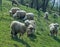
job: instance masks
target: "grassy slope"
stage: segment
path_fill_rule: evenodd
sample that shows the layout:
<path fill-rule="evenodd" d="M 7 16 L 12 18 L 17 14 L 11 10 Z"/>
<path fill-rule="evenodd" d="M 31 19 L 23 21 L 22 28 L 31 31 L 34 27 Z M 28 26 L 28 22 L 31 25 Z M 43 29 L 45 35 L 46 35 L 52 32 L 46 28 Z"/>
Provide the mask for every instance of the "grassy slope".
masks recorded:
<path fill-rule="evenodd" d="M 36 33 L 35 33 L 36 37 L 33 37 L 33 38 L 29 38 L 26 36 L 26 34 L 24 34 L 24 36 L 23 36 L 23 40 L 22 39 L 19 40 L 19 39 L 16 39 L 16 40 L 11 39 L 11 37 L 10 37 L 10 24 L 12 20 L 15 20 L 12 17 L 9 16 L 9 10 L 10 10 L 12 6 L 11 6 L 11 2 L 7 0 L 2 0 L 3 1 L 3 11 L 2 12 L 0 12 L 0 47 L 60 47 L 60 32 L 59 31 L 58 38 L 57 39 L 55 39 L 49 36 L 48 36 L 48 33 L 49 33 L 49 28 L 48 28 L 49 23 L 54 22 L 54 19 L 52 18 L 52 14 L 50 14 L 49 18 L 50 18 L 50 21 L 49 21 L 48 22 L 43 19 L 43 17 L 42 17 L 43 16 L 43 12 L 41 12 L 41 15 L 42 15 L 41 17 L 37 17 L 38 16 L 37 14 L 38 14 L 36 10 L 30 8 L 28 8 L 24 6 L 20 6 L 20 9 L 26 10 L 25 11 L 27 11 L 27 12 L 33 12 L 35 14 L 35 21 L 36 21 L 36 25 L 38 26 L 36 27 Z M 60 19 L 59 18 L 57 20 L 55 18 L 56 22 L 58 22 L 60 24 Z M 42 31 L 43 28 L 43 31 Z M 60 31 L 60 30 L 59 30 Z"/>

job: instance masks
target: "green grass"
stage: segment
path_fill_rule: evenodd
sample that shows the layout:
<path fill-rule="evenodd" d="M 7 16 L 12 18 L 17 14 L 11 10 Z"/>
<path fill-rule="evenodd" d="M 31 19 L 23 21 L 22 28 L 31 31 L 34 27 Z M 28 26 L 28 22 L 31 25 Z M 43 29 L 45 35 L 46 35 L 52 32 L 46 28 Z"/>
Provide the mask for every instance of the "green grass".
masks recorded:
<path fill-rule="evenodd" d="M 18 7 L 21 9 L 26 11 L 27 12 L 31 12 L 35 14 L 36 28 L 35 36 L 36 34 L 36 36 L 32 38 L 27 37 L 26 33 L 20 38 L 22 39 L 12 39 L 11 37 L 10 30 L 10 25 L 13 20 L 14 20 L 11 16 L 10 18 L 9 11 L 10 10 L 12 6 L 10 1 L 6 0 L 2 0 L 3 6 L 2 4 L 3 8 L 2 6 L 2 13 L 0 10 L 0 47 L 60 47 L 60 29 L 58 33 L 58 38 L 57 39 L 52 37 L 48 35 L 49 33 L 49 29 L 48 25 L 51 23 L 56 21 L 57 22 L 60 24 L 60 16 L 58 19 L 54 19 L 52 16 L 52 14 L 49 15 L 49 17 L 50 21 L 47 21 L 43 18 L 44 14 L 41 10 L 41 14 L 38 18 L 38 14 L 37 10 L 36 10 L 32 8 L 27 7 L 29 8 L 25 7 L 27 6 L 22 6 L 22 5 Z M 23 37 L 23 41 L 22 38 L 22 37 Z"/>

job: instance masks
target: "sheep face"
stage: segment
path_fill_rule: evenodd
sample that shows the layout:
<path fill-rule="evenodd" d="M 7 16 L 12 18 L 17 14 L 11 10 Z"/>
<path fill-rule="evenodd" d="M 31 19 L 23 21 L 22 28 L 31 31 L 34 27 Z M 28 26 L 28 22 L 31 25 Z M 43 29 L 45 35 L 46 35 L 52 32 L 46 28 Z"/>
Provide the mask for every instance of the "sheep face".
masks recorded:
<path fill-rule="evenodd" d="M 29 25 L 27 29 L 27 34 L 28 36 L 34 33 L 35 32 L 35 28 L 31 25 Z"/>
<path fill-rule="evenodd" d="M 54 23 L 50 24 L 50 32 L 52 36 L 56 35 L 56 37 L 58 32 L 59 26 L 59 24 L 57 23 Z"/>
<path fill-rule="evenodd" d="M 55 23 L 54 25 L 55 29 L 57 29 L 58 31 L 59 25 L 60 24 Z"/>

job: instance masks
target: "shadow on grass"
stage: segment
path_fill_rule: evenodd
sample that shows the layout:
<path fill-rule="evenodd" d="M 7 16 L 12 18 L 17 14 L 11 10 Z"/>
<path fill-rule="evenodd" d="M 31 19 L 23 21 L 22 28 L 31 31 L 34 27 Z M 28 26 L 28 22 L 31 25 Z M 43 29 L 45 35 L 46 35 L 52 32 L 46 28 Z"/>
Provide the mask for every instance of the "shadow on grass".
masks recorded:
<path fill-rule="evenodd" d="M 27 47 L 31 47 L 28 43 L 21 39 L 17 38 L 11 38 L 14 40 L 21 43 Z M 18 45 L 14 44 L 15 47 L 18 47 L 16 46 Z"/>
<path fill-rule="evenodd" d="M 34 34 L 32 34 L 28 36 L 31 41 L 35 42 L 35 39 L 38 37 Z"/>
<path fill-rule="evenodd" d="M 42 35 L 38 32 L 35 34 L 40 35 Z"/>
<path fill-rule="evenodd" d="M 53 39 L 60 43 L 60 39 L 59 38 L 54 36 Z"/>

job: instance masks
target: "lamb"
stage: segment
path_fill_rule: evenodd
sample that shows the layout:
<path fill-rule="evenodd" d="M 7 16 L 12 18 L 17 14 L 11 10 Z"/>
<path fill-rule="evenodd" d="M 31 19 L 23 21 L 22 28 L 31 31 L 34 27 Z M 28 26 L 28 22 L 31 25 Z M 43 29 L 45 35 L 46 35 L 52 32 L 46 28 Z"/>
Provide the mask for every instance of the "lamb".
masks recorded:
<path fill-rule="evenodd" d="M 59 24 L 57 23 L 51 23 L 49 26 L 50 30 L 50 34 L 53 36 L 56 35 L 57 36 L 58 31 L 59 27 Z"/>
<path fill-rule="evenodd" d="M 24 20 L 28 20 L 26 19 L 30 20 L 34 20 L 34 14 L 32 13 L 26 13 L 26 15 L 24 19 Z"/>
<path fill-rule="evenodd" d="M 21 10 L 17 7 L 12 7 L 10 11 L 9 10 L 10 16 L 11 16 L 16 13 L 17 10 Z"/>
<path fill-rule="evenodd" d="M 12 37 L 16 37 L 19 32 L 20 36 L 21 36 L 29 29 L 30 32 L 34 31 L 30 29 L 34 26 L 31 25 L 27 26 L 23 23 L 16 21 L 12 21 L 11 26 L 10 24 L 11 32 Z"/>
<path fill-rule="evenodd" d="M 12 5 L 16 4 L 18 7 L 18 4 L 17 0 L 12 0 Z"/>
<path fill-rule="evenodd" d="M 49 13 L 47 12 L 45 12 L 44 17 L 44 19 L 48 19 L 48 17 Z"/>
<path fill-rule="evenodd" d="M 19 19 L 22 19 L 23 20 L 26 14 L 26 11 L 22 10 L 20 10 L 16 11 L 16 12 L 13 16 L 13 18 L 17 19 L 15 18 Z"/>

